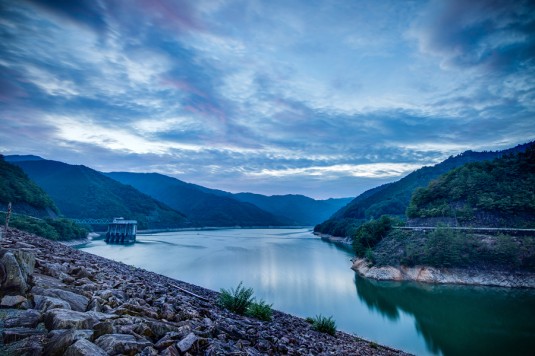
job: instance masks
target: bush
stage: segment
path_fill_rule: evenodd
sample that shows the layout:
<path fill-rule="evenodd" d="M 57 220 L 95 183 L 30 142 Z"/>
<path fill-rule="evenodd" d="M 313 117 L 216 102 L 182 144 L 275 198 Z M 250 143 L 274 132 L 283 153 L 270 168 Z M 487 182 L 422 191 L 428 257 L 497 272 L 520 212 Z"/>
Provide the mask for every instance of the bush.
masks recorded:
<path fill-rule="evenodd" d="M 252 302 L 249 306 L 246 313 L 249 316 L 254 317 L 260 320 L 267 321 L 273 320 L 272 319 L 272 304 L 267 304 L 262 300 L 257 303 L 258 302 Z"/>
<path fill-rule="evenodd" d="M 332 316 L 326 317 L 325 317 L 320 314 L 314 318 L 313 317 L 313 322 L 312 327 L 314 330 L 334 336 L 336 332 L 336 324 Z"/>
<path fill-rule="evenodd" d="M 252 288 L 246 288 L 242 286 L 243 282 L 240 282 L 238 286 L 234 289 L 227 290 L 225 289 L 221 289 L 219 299 L 219 304 L 223 307 L 233 312 L 241 315 L 245 314 L 245 313 L 253 301 L 254 299 L 252 296 L 254 292 Z"/>

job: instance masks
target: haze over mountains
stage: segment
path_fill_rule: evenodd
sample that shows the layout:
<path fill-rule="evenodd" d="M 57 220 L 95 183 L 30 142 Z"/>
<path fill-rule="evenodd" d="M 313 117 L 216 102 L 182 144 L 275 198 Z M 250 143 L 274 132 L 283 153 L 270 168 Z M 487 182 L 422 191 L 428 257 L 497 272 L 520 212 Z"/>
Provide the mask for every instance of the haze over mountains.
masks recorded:
<path fill-rule="evenodd" d="M 141 228 L 171 228 L 191 226 L 217 226 L 221 227 L 246 226 L 309 226 L 328 217 L 352 199 L 315 200 L 307 197 L 291 195 L 270 197 L 248 193 L 236 194 L 210 189 L 156 173 L 102 173 L 87 167 L 43 159 L 37 156 L 16 155 L 6 156 L 6 160 L 22 168 L 26 174 L 48 193 L 65 216 L 73 218 L 107 218 L 122 216 L 138 220 Z"/>

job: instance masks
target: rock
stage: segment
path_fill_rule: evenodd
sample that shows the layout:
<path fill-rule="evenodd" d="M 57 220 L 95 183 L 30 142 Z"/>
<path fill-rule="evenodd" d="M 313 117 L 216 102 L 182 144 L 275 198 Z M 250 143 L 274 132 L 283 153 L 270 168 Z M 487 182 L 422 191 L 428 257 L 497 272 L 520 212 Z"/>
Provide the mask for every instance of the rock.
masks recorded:
<path fill-rule="evenodd" d="M 70 305 L 72 310 L 77 311 L 86 311 L 89 301 L 87 297 L 65 290 L 52 288 L 53 289 L 46 289 L 42 291 L 42 295 L 58 298 L 65 301 Z"/>
<path fill-rule="evenodd" d="M 198 341 L 199 338 L 193 333 L 189 333 L 188 335 L 176 344 L 177 348 L 183 353 L 187 352 L 189 350 L 193 347 L 194 343 Z"/>
<path fill-rule="evenodd" d="M 138 355 L 141 356 L 156 356 L 158 355 L 158 351 L 153 347 L 151 346 L 147 346 L 149 347 L 144 348 L 140 354 Z"/>
<path fill-rule="evenodd" d="M 35 285 L 32 289 L 33 294 L 41 294 L 36 291 L 42 291 L 43 289 L 56 288 L 60 289 L 66 287 L 65 283 L 56 278 L 38 273 L 35 273 L 32 275 L 33 279 L 33 284 Z"/>
<path fill-rule="evenodd" d="M 96 345 L 85 339 L 80 339 L 70 346 L 66 351 L 64 355 L 67 356 L 107 356 L 107 353 L 101 348 Z"/>
<path fill-rule="evenodd" d="M 28 356 L 43 355 L 43 345 L 42 340 L 45 335 L 40 335 L 36 334 L 28 337 L 20 341 L 14 342 L 4 346 L 1 350 L 5 355 L 14 356 Z"/>
<path fill-rule="evenodd" d="M 24 279 L 26 279 L 29 275 L 33 274 L 35 265 L 35 253 L 31 251 L 18 248 L 20 249 L 13 250 L 13 253 L 18 263 Z"/>
<path fill-rule="evenodd" d="M 28 285 L 20 266 L 15 256 L 10 252 L 6 252 L 0 260 L 0 264 L 4 265 L 2 271 L 3 269 L 4 274 L 2 277 L 3 282 L 1 286 L 3 290 L 15 290 L 23 294 L 28 290 Z"/>
<path fill-rule="evenodd" d="M 9 344 L 32 336 L 39 335 L 43 335 L 44 331 L 31 328 L 21 327 L 16 328 L 7 328 L 2 331 L 2 339 L 4 344 Z"/>
<path fill-rule="evenodd" d="M 88 314 L 72 310 L 62 309 L 51 309 L 45 313 L 44 317 L 45 325 L 48 330 L 63 329 L 91 329 L 96 322 L 92 316 Z"/>
<path fill-rule="evenodd" d="M 111 334 L 107 335 L 104 335 L 98 338 L 95 342 L 96 345 L 103 349 L 106 353 L 111 355 L 118 354 L 134 354 L 142 351 L 145 347 L 153 345 L 149 341 L 145 340 L 137 340 L 133 335 L 121 334 Z"/>
<path fill-rule="evenodd" d="M 70 345 L 74 343 L 75 339 L 75 335 L 74 330 L 65 329 L 63 330 L 54 330 L 49 333 L 45 345 L 44 351 L 46 355 L 55 356 L 60 356 L 64 354 L 66 350 Z"/>
<path fill-rule="evenodd" d="M 64 300 L 48 296 L 38 295 L 34 295 L 35 308 L 45 313 L 47 310 L 56 308 L 61 309 L 71 309 L 71 305 Z"/>
<path fill-rule="evenodd" d="M 0 304 L 1 307 L 7 307 L 11 308 L 23 303 L 24 302 L 28 300 L 24 297 L 20 295 L 15 295 L 17 296 L 5 296 L 1 299 Z"/>
<path fill-rule="evenodd" d="M 100 322 L 94 325 L 93 328 L 94 333 L 92 338 L 96 339 L 103 335 L 110 334 L 111 334 L 115 331 L 113 331 L 113 326 L 110 322 L 106 321 L 104 322 Z"/>
<path fill-rule="evenodd" d="M 35 328 L 39 323 L 42 319 L 42 314 L 35 310 L 30 309 L 14 315 L 5 319 L 4 323 L 4 327 L 8 328 L 21 327 Z"/>
<path fill-rule="evenodd" d="M 178 350 L 177 349 L 173 344 L 165 349 L 159 354 L 162 356 L 178 356 L 180 355 Z"/>

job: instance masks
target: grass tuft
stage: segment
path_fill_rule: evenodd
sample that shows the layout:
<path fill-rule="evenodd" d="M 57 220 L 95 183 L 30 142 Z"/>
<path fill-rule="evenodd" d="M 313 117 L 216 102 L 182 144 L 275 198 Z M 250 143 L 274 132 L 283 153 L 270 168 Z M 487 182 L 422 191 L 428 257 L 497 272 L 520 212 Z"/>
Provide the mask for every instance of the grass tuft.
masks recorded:
<path fill-rule="evenodd" d="M 219 305 L 237 314 L 244 315 L 251 304 L 252 304 L 254 299 L 252 296 L 254 292 L 252 288 L 246 288 L 242 286 L 242 282 L 241 281 L 235 289 L 231 288 L 231 290 L 221 289 L 221 293 L 219 297 Z"/>
<path fill-rule="evenodd" d="M 320 314 L 321 315 L 319 315 L 312 319 L 313 321 L 312 327 L 314 330 L 334 336 L 336 332 L 337 328 L 336 329 L 336 324 L 332 316 L 326 317 L 325 317 Z"/>
<path fill-rule="evenodd" d="M 271 321 L 272 319 L 272 304 L 268 304 L 262 300 L 261 299 L 258 303 L 256 302 L 252 302 L 249 306 L 247 310 L 247 315 L 264 321 Z"/>

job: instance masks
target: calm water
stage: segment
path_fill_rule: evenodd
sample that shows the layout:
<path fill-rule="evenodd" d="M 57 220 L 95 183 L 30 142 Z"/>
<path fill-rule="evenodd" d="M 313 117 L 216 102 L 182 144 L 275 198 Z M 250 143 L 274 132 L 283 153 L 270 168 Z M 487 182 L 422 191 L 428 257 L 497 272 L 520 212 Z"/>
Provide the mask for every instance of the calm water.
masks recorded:
<path fill-rule="evenodd" d="M 177 232 L 138 236 L 138 242 L 132 246 L 108 245 L 101 239 L 79 247 L 86 251 L 215 290 L 237 286 L 240 281 L 255 290 L 255 296 L 273 304 L 274 308 L 299 316 L 333 315 L 339 329 L 374 341 L 420 355 L 431 354 L 457 355 L 462 354 L 533 355 L 535 348 L 535 291 L 497 288 L 442 286 L 421 285 L 412 283 L 376 282 L 360 278 L 350 268 L 351 252 L 313 236 L 310 230 L 230 230 Z"/>

